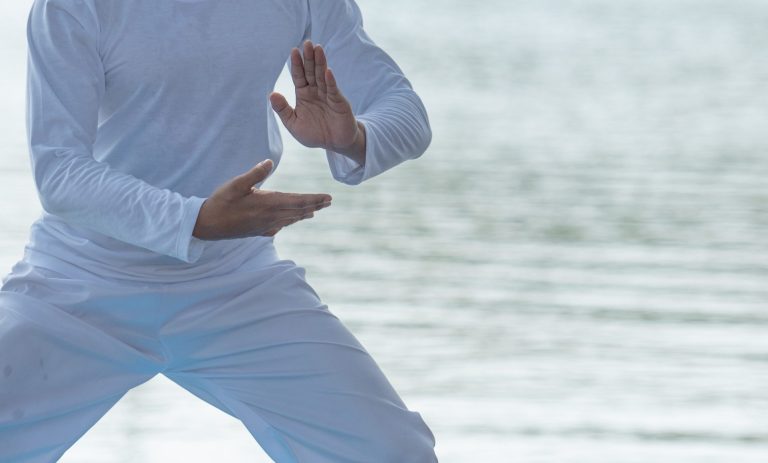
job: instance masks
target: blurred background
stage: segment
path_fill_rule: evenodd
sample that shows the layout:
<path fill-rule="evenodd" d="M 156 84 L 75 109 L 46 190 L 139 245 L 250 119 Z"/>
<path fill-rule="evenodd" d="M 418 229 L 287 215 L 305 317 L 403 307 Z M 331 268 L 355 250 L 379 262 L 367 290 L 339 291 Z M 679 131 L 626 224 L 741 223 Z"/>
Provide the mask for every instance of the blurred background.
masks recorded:
<path fill-rule="evenodd" d="M 282 165 L 264 187 L 284 191 L 332 193 L 335 206 L 313 219 L 283 230 L 275 239 L 280 254 L 307 268 L 307 279 L 373 355 L 410 408 L 420 411 L 436 435 L 438 456 L 443 463 L 508 462 L 545 463 L 768 462 L 768 22 L 768 5 L 762 0 L 424 0 L 359 0 L 369 34 L 399 62 L 430 111 L 435 140 L 426 154 L 353 188 L 333 181 L 322 151 L 301 148 L 286 133 Z M 160 376 L 129 392 L 61 461 L 67 462 L 270 462 L 242 425 Z M 40 211 L 30 172 L 24 130 L 25 24 L 30 2 L 0 2 L 0 194 L 0 268 L 4 274 L 21 258 L 29 227 Z M 277 89 L 291 94 L 289 82 L 283 75 Z"/>

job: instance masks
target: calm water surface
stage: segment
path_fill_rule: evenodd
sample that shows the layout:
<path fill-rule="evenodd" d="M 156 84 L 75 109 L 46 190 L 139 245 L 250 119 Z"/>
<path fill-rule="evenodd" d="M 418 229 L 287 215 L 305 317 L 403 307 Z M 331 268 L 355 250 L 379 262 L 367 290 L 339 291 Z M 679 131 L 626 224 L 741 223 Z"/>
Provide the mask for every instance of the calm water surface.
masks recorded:
<path fill-rule="evenodd" d="M 311 220 L 282 231 L 275 239 L 280 253 L 307 268 L 307 277 L 324 300 L 366 345 L 411 408 L 420 411 L 436 434 L 441 462 L 612 463 L 758 463 L 768 461 L 768 43 L 768 6 L 763 0 L 589 0 L 387 1 L 360 0 L 369 33 L 399 61 L 430 110 L 435 140 L 426 155 L 353 188 L 332 181 L 323 152 L 305 149 L 286 138 L 286 152 L 277 172 L 264 188 L 333 194 L 334 206 Z M 128 393 L 62 460 L 66 463 L 270 461 L 242 425 L 159 376 Z M 0 217 L 0 264 L 6 273 L 21 255 L 29 227 L 40 209 L 30 175 L 23 131 L 24 31 L 28 1 L 0 5 L 0 105 L 0 176 L 4 213 Z M 285 78 L 278 87 L 290 91 Z"/>

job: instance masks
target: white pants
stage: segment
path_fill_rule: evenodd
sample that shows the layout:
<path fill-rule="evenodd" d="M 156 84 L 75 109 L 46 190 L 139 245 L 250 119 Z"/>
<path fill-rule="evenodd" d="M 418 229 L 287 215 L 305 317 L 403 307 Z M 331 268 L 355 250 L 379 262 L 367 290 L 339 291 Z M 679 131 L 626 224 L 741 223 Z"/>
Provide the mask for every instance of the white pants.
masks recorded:
<path fill-rule="evenodd" d="M 268 455 L 278 463 L 364 462 L 409 463 L 435 463 L 434 436 L 419 413 L 408 409 L 367 351 L 320 299 L 305 279 L 305 270 L 292 261 L 280 259 L 270 243 L 232 269 L 211 271 L 180 282 L 156 283 L 146 281 L 105 279 L 81 267 L 49 269 L 21 259 L 4 279 L 0 295 L 0 463 L 55 462 L 129 390 L 160 373 L 221 410 L 241 420 Z"/>

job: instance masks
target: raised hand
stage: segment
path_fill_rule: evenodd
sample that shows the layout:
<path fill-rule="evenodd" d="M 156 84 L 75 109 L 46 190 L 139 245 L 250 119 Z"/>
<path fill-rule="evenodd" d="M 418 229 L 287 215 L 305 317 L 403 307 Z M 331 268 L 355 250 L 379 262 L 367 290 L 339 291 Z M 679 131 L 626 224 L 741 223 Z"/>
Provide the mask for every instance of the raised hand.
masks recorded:
<path fill-rule="evenodd" d="M 194 237 L 205 240 L 231 239 L 252 236 L 273 236 L 284 227 L 304 219 L 314 217 L 314 211 L 330 206 L 332 198 L 329 194 L 306 194 L 286 193 L 256 189 L 253 185 L 266 179 L 273 166 L 271 159 L 258 164 L 250 170 L 233 178 L 219 187 L 210 197 L 206 199 L 201 207 L 193 233 Z"/>
<path fill-rule="evenodd" d="M 364 125 L 356 120 L 350 104 L 338 87 L 332 70 L 328 68 L 326 56 L 322 47 L 306 40 L 303 45 L 303 56 L 297 47 L 291 50 L 291 73 L 296 93 L 296 108 L 292 108 L 282 94 L 275 92 L 270 95 L 270 103 L 289 132 L 302 144 L 309 147 L 322 147 L 350 157 L 362 164 L 364 160 L 366 137 Z"/>

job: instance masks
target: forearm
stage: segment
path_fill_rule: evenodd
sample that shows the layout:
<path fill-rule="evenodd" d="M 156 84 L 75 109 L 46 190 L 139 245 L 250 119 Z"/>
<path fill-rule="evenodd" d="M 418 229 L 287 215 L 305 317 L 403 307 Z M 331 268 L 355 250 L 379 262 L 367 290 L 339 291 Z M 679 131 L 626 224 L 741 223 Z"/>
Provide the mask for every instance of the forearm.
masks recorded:
<path fill-rule="evenodd" d="M 48 212 L 58 216 L 69 222 L 95 231 L 122 241 L 189 262 L 194 262 L 202 249 L 192 238 L 192 232 L 198 211 L 205 198 L 187 197 L 169 190 L 157 188 L 137 178 L 114 169 L 85 155 L 70 153 L 57 155 L 45 149 L 34 147 L 33 174 L 42 206 Z"/>

